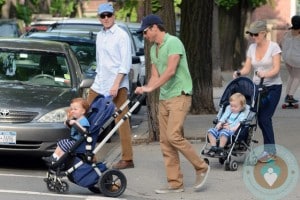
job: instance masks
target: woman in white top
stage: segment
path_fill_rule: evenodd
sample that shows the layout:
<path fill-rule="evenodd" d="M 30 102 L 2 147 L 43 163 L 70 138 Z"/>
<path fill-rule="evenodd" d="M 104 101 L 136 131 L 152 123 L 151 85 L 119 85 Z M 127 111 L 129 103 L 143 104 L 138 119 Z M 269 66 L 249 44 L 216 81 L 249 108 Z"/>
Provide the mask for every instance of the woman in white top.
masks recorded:
<path fill-rule="evenodd" d="M 272 117 L 275 111 L 277 106 L 280 99 L 282 88 L 282 81 L 279 73 L 280 71 L 281 50 L 278 44 L 267 39 L 266 34 L 267 36 L 268 31 L 267 26 L 265 21 L 254 21 L 250 26 L 249 30 L 246 33 L 255 41 L 249 47 L 247 53 L 247 57 L 244 65 L 242 69 L 233 73 L 233 77 L 235 78 L 239 76 L 249 74 L 252 68 L 254 69 L 253 82 L 257 85 L 259 85 L 262 78 L 263 78 L 263 84 L 265 89 L 263 94 L 260 100 L 258 112 L 257 114 L 258 118 L 258 124 L 262 131 L 263 136 L 264 140 L 264 151 L 260 157 L 259 155 L 259 162 L 269 162 L 275 159 L 276 150 L 275 146 L 275 142 L 274 133 L 272 122 Z"/>

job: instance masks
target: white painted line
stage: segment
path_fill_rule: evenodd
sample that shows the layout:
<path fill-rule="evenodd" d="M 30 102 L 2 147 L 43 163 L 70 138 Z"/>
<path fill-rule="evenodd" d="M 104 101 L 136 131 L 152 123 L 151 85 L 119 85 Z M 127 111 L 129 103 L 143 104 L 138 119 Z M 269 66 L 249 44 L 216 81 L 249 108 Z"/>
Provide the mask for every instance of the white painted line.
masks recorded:
<path fill-rule="evenodd" d="M 115 198 L 99 196 L 95 196 L 77 195 L 63 194 L 51 193 L 47 193 L 37 192 L 29 191 L 11 190 L 1 190 L 0 188 L 0 193 L 20 194 L 29 195 L 49 196 L 64 197 L 69 197 L 76 198 L 80 199 L 79 198 L 87 200 L 127 200 L 125 199 Z"/>
<path fill-rule="evenodd" d="M 0 176 L 5 176 L 18 177 L 33 178 L 45 178 L 46 177 L 46 173 L 45 172 L 45 176 L 36 176 L 28 175 L 14 174 L 0 174 Z"/>

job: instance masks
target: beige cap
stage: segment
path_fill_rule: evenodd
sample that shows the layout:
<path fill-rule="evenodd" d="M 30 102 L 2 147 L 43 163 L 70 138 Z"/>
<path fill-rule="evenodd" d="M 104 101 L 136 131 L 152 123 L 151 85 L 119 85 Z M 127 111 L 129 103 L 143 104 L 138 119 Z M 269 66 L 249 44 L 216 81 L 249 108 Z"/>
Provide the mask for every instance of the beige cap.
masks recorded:
<path fill-rule="evenodd" d="M 267 25 L 265 21 L 257 21 L 253 22 L 250 26 L 250 27 L 248 31 L 246 31 L 247 34 L 251 33 L 255 34 L 260 32 L 263 31 L 267 31 Z"/>

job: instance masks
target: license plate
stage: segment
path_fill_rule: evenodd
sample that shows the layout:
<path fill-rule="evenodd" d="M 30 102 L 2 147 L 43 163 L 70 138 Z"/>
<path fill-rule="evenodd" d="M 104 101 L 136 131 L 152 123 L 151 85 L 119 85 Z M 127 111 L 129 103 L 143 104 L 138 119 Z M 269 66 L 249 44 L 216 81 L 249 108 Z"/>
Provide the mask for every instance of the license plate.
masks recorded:
<path fill-rule="evenodd" d="M 0 131 L 0 144 L 16 144 L 16 132 L 10 131 Z"/>

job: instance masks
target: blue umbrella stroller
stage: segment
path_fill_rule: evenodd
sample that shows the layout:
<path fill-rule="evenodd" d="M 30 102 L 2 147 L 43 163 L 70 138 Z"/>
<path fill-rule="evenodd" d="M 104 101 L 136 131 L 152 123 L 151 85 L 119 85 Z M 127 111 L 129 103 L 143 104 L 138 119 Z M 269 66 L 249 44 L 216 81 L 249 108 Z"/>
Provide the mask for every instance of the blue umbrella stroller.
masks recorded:
<path fill-rule="evenodd" d="M 62 179 L 66 176 L 69 181 L 86 188 L 95 193 L 101 193 L 106 196 L 113 197 L 118 197 L 126 190 L 127 182 L 125 175 L 120 170 L 108 169 L 103 162 L 95 163 L 92 161 L 94 156 L 104 145 L 118 129 L 124 121 L 128 119 L 133 111 L 137 108 L 144 97 L 144 95 L 139 96 L 136 102 L 124 116 L 103 139 L 98 145 L 96 145 L 97 139 L 101 134 L 114 120 L 118 115 L 122 113 L 125 107 L 129 104 L 130 100 L 127 100 L 117 111 L 111 97 L 106 97 L 99 95 L 93 102 L 90 107 L 87 117 L 90 123 L 90 127 L 88 131 L 84 131 L 83 127 L 76 126 L 77 130 L 84 136 L 73 145 L 71 149 L 67 152 L 56 162 L 50 165 L 47 174 L 47 178 L 44 179 L 47 185 L 49 191 L 60 193 L 64 193 L 68 191 L 69 187 L 67 182 Z"/>
<path fill-rule="evenodd" d="M 220 164 L 224 165 L 226 171 L 230 170 L 235 172 L 238 168 L 238 163 L 237 161 L 239 157 L 245 156 L 245 154 L 252 151 L 253 147 L 253 143 L 258 143 L 258 141 L 252 139 L 254 135 L 253 131 L 256 130 L 257 126 L 256 116 L 258 109 L 259 105 L 257 105 L 260 100 L 260 93 L 258 89 L 262 84 L 263 79 L 260 85 L 258 88 L 249 78 L 245 77 L 240 77 L 233 80 L 226 86 L 219 103 L 219 109 L 218 113 L 216 117 L 213 121 L 213 124 L 216 125 L 224 112 L 225 112 L 226 106 L 229 105 L 229 99 L 231 95 L 238 92 L 242 94 L 246 97 L 246 106 L 247 118 L 241 122 L 239 127 L 231 137 L 229 138 L 227 143 L 224 148 L 224 156 L 211 156 L 207 153 L 211 147 L 208 136 L 206 132 L 206 142 L 204 146 L 201 151 L 201 154 L 206 157 L 215 158 L 218 158 Z M 209 164 L 208 158 L 203 159 Z"/>

